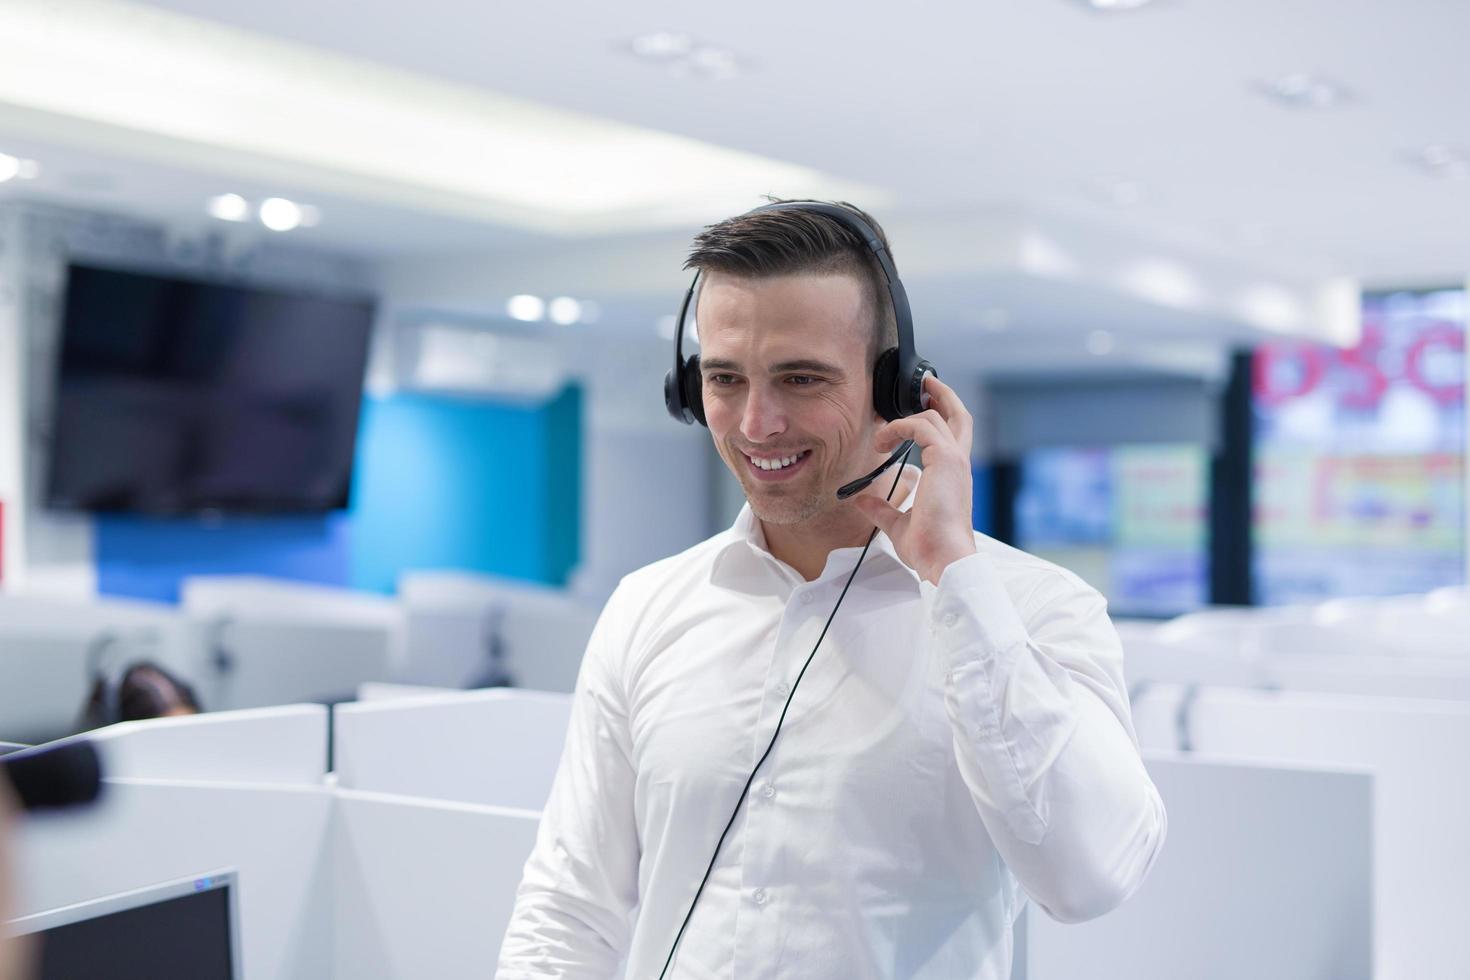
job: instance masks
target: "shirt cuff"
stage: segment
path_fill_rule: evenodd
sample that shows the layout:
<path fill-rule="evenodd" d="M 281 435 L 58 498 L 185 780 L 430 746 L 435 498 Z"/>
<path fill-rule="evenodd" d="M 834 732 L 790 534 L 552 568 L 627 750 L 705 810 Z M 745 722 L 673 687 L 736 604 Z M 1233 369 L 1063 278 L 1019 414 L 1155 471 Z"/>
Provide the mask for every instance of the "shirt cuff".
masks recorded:
<path fill-rule="evenodd" d="M 931 607 L 931 629 L 942 657 L 951 669 L 992 659 L 1029 640 L 1026 628 L 989 558 L 977 552 L 951 563 L 940 576 Z"/>

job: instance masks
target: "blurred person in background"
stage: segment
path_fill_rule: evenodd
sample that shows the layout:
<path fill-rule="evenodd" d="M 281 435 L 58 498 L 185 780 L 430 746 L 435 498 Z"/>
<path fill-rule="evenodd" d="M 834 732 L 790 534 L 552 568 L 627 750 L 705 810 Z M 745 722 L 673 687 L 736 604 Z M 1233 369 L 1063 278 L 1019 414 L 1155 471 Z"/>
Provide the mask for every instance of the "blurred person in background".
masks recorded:
<path fill-rule="evenodd" d="M 100 676 L 95 680 L 84 709 L 81 721 L 82 730 L 91 730 L 119 722 L 198 714 L 203 710 L 192 686 L 152 661 L 139 661 L 128 665 L 119 676 Z"/>

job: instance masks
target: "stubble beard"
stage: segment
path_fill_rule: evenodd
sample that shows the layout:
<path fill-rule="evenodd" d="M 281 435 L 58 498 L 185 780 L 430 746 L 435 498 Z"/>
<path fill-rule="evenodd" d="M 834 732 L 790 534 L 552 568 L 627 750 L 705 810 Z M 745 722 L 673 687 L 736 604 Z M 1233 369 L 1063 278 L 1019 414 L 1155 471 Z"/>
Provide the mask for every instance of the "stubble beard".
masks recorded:
<path fill-rule="evenodd" d="M 762 484 L 742 468 L 747 466 L 744 455 L 738 450 L 732 450 L 742 469 L 737 477 L 754 516 L 766 523 L 777 525 L 796 525 L 810 520 L 823 510 L 825 500 L 818 473 L 814 483 L 793 492 L 794 488 L 778 484 L 779 492 L 772 492 L 771 485 Z M 816 461 L 809 460 L 808 465 Z"/>

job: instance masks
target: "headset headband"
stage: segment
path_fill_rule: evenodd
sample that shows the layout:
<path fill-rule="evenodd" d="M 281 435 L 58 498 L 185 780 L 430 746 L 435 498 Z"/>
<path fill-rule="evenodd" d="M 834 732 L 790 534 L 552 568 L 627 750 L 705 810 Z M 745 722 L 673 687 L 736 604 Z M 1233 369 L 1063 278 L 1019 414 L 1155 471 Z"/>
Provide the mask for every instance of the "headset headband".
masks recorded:
<path fill-rule="evenodd" d="M 917 356 L 913 334 L 912 315 L 907 295 L 887 248 L 874 228 L 853 209 L 839 205 L 815 201 L 783 201 L 760 206 L 746 212 L 746 216 L 768 212 L 801 211 L 822 215 L 836 221 L 860 238 L 882 271 L 894 314 L 897 339 L 897 363 L 893 375 L 894 381 L 908 386 L 909 401 L 899 394 L 897 400 L 901 414 L 908 414 L 902 409 L 917 404 L 921 397 L 922 377 L 921 366 L 933 370 Z M 702 412 L 696 413 L 688 403 L 685 374 L 688 368 L 682 349 L 682 339 L 690 308 L 694 302 L 701 273 L 697 269 L 681 304 L 675 331 L 674 369 L 666 381 L 666 399 L 671 414 L 684 422 L 703 421 Z"/>

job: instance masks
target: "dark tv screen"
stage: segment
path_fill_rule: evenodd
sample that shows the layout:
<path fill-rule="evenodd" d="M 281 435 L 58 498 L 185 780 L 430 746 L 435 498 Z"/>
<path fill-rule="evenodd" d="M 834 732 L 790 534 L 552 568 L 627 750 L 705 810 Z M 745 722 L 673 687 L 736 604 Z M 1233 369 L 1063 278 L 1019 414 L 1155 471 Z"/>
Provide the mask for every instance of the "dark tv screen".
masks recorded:
<path fill-rule="evenodd" d="M 57 510 L 154 514 L 323 512 L 347 507 L 364 372 L 374 312 L 371 300 L 328 297 L 73 265 L 68 270 L 46 503 Z"/>

